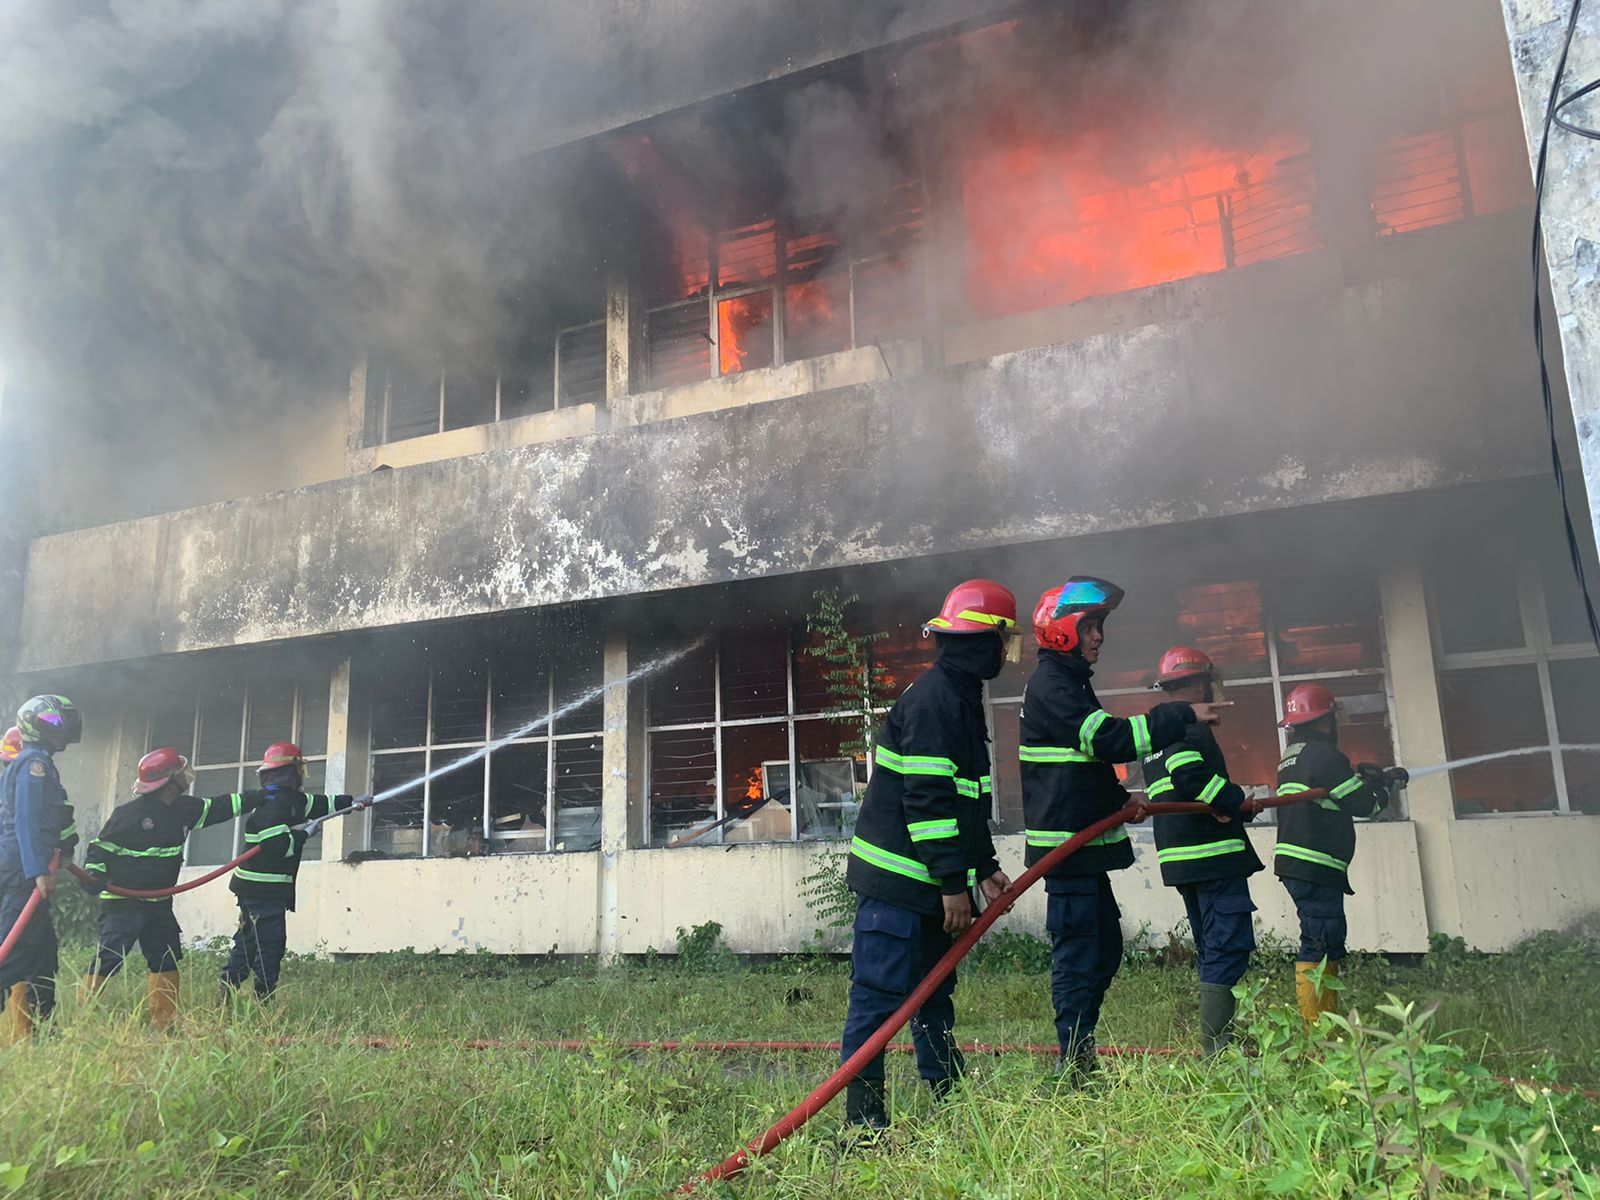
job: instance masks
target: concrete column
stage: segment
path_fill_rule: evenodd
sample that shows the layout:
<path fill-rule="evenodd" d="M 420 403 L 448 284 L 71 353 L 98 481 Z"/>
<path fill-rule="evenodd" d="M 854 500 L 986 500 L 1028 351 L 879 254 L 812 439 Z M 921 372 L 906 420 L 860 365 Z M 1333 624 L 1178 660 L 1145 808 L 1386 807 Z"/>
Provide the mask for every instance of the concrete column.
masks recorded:
<path fill-rule="evenodd" d="M 645 312 L 642 298 L 627 278 L 614 276 L 608 281 L 606 303 L 606 397 L 608 404 L 643 388 L 646 362 L 645 339 Z"/>
<path fill-rule="evenodd" d="M 325 780 L 326 792 L 333 794 L 347 793 L 360 787 L 353 782 L 350 767 L 350 717 L 351 661 L 347 656 L 335 666 L 330 683 Z M 363 813 L 328 821 L 322 828 L 322 862 L 341 862 L 349 851 L 361 848 L 365 844 L 361 832 L 367 818 Z"/>
<path fill-rule="evenodd" d="M 1578 500 L 1575 507 L 1586 512 L 1600 541 L 1600 289 L 1595 286 L 1600 238 L 1600 158 L 1592 141 L 1551 126 L 1542 210 L 1542 223 L 1554 314 L 1547 314 L 1546 335 L 1549 343 L 1559 339 L 1588 503 Z M 1501 0 L 1531 163 L 1536 163 L 1554 73 L 1574 0 Z M 1563 97 L 1600 73 L 1600 4 L 1585 5 L 1572 44 L 1561 89 Z M 1566 116 L 1576 124 L 1594 126 L 1596 105 L 1585 101 L 1568 110 Z"/>
<path fill-rule="evenodd" d="M 362 454 L 366 441 L 367 395 L 370 357 L 364 354 L 351 369 L 348 386 L 345 449 L 346 475 L 353 475 L 362 471 Z"/>
<path fill-rule="evenodd" d="M 629 722 L 630 710 L 627 680 L 630 671 L 627 634 L 616 630 L 606 635 L 603 653 L 603 680 L 606 688 L 603 701 L 603 769 L 601 838 L 597 908 L 597 953 L 602 966 L 616 959 L 621 942 L 619 905 L 620 887 L 619 872 L 624 868 L 630 841 L 629 787 L 630 783 Z"/>
<path fill-rule="evenodd" d="M 1427 604 L 1421 570 L 1414 562 L 1391 565 L 1383 574 L 1380 585 L 1389 686 L 1393 702 L 1393 727 L 1397 762 L 1418 766 L 1444 762 L 1447 758 Z M 1463 926 L 1452 840 L 1454 822 L 1453 799 L 1448 774 L 1443 773 L 1412 783 L 1405 793 L 1408 813 L 1416 828 L 1428 931 L 1459 937 Z"/>

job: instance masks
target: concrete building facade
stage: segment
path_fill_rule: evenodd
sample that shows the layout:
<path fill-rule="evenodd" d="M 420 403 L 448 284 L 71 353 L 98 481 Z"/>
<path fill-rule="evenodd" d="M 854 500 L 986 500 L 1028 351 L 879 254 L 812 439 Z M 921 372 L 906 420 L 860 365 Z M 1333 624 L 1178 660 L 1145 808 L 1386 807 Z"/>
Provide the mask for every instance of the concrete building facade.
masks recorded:
<path fill-rule="evenodd" d="M 1351 756 L 1418 767 L 1515 748 L 1528 753 L 1417 779 L 1396 811 L 1360 828 L 1351 914 L 1357 946 L 1414 953 L 1440 933 L 1492 950 L 1600 910 L 1600 754 L 1563 748 L 1600 741 L 1600 658 L 1585 631 L 1551 486 L 1527 315 L 1531 185 L 1506 31 L 1491 0 L 1460 16 L 1444 85 L 1336 138 L 1307 110 L 1201 128 L 1127 111 L 1086 132 L 1084 97 L 1063 88 L 1060 113 L 1031 99 L 1070 54 L 1094 57 L 1095 35 L 1046 6 L 743 5 L 683 0 L 670 29 L 725 29 L 731 9 L 763 9 L 763 36 L 729 49 L 656 30 L 694 69 L 638 73 L 622 95 L 551 114 L 541 169 L 596 210 L 585 222 L 517 336 L 475 362 L 444 362 L 418 346 L 356 347 L 347 393 L 328 397 L 280 491 L 232 496 L 220 438 L 215 503 L 34 537 L 17 581 L 12 694 L 62 690 L 84 706 L 90 733 L 60 763 L 85 825 L 124 795 L 140 754 L 160 744 L 191 754 L 206 794 L 246 786 L 268 741 L 296 738 L 322 790 L 397 793 L 367 815 L 329 823 L 309 849 L 290 939 L 295 949 L 352 954 L 401 948 L 613 955 L 673 949 L 677 930 L 716 920 L 736 951 L 795 950 L 816 931 L 801 881 L 847 837 L 868 767 L 853 744 L 872 714 L 831 687 L 807 622 L 823 589 L 855 596 L 848 621 L 869 644 L 881 704 L 930 658 L 918 631 L 951 583 L 980 574 L 1006 581 L 1024 606 L 1068 574 L 1092 572 L 1127 586 L 1098 677 L 1109 708 L 1139 711 L 1161 650 L 1195 643 L 1224 667 L 1235 707 L 1221 733 L 1236 779 L 1263 792 L 1274 783 L 1283 697 L 1298 681 L 1324 681 L 1344 699 Z M 1008 869 L 1023 860 L 1015 740 L 1026 661 L 991 686 L 998 846 Z M 1140 829 L 1140 864 L 1117 884 L 1128 929 L 1165 934 L 1182 916 Z M 653 44 L 644 28 L 607 42 L 606 6 L 584 6 L 571 36 L 616 66 Z M 186 932 L 203 938 L 232 930 L 231 897 L 218 885 L 178 901 Z M 243 836 L 231 826 L 191 838 L 191 871 L 232 858 Z M 1265 926 L 1288 931 L 1287 898 L 1268 874 L 1254 888 Z M 1042 930 L 1043 898 L 1030 895 L 1008 921 Z"/>

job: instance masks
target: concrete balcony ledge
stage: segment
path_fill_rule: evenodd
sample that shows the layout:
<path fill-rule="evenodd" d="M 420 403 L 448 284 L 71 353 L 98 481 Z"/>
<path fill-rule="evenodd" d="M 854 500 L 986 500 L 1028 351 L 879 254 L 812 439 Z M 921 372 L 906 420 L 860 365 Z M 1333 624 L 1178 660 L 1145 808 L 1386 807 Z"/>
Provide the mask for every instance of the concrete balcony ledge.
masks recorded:
<path fill-rule="evenodd" d="M 401 468 L 448 458 L 454 458 L 592 434 L 601 428 L 601 406 L 589 403 L 507 420 L 457 429 L 359 449 L 347 455 L 348 474 L 360 475 L 384 468 Z"/>

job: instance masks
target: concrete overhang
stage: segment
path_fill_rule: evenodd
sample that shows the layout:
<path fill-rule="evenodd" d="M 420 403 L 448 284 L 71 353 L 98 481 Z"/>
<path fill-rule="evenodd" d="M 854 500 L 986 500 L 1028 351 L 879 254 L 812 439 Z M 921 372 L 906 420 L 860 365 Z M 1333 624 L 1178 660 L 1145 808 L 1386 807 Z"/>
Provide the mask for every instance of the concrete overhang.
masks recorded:
<path fill-rule="evenodd" d="M 1424 271 L 1411 269 L 1402 245 L 1373 252 L 1399 274 L 1306 259 L 1256 267 L 1267 303 L 1187 306 L 1190 315 L 814 394 L 435 462 L 37 540 L 30 546 L 17 669 L 25 672 L 596 599 L 1527 475 L 1542 469 L 1546 452 L 1527 324 L 1525 265 L 1517 239 L 1441 231 Z M 1238 272 L 1169 288 L 1192 299 Z"/>

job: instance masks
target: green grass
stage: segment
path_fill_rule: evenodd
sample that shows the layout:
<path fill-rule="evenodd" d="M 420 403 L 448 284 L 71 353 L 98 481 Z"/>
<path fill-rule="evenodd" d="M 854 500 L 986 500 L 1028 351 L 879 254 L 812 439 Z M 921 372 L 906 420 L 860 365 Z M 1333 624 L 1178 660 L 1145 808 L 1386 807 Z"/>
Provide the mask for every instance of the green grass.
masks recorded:
<path fill-rule="evenodd" d="M 691 972 L 664 961 L 598 972 L 590 965 L 397 955 L 346 963 L 293 960 L 270 1010 L 245 1001 L 226 1015 L 215 994 L 216 956 L 195 954 L 184 962 L 185 1016 L 181 1037 L 156 1037 L 143 1028 L 143 971 L 115 981 L 87 1012 L 65 996 L 57 1025 L 44 1041 L 0 1056 L 0 1197 L 563 1197 L 656 1195 L 723 1157 L 805 1096 L 834 1066 L 828 1053 L 716 1055 L 627 1051 L 616 1043 L 637 1038 L 835 1039 L 843 1017 L 847 966 L 814 959 L 751 968 L 710 956 L 712 969 Z M 1582 1098 L 1493 1083 L 1489 1072 L 1600 1086 L 1600 957 L 1588 943 L 1553 939 L 1493 960 L 1444 946 L 1419 967 L 1353 960 L 1345 1002 L 1373 1019 L 1320 1049 L 1304 1040 L 1289 1010 L 1290 967 L 1274 954 L 1256 971 L 1251 1036 L 1262 1052 L 1203 1065 L 1189 1057 L 1110 1059 L 1091 1091 L 1058 1093 L 1048 1084 L 1048 1059 L 1019 1055 L 979 1057 L 957 1102 L 935 1109 L 905 1055 L 890 1059 L 894 1130 L 878 1145 L 845 1150 L 836 1106 L 735 1183 L 702 1194 L 765 1197 L 1343 1196 L 1347 1195 L 1590 1195 L 1595 1179 L 1570 1167 L 1600 1160 L 1600 1106 Z M 1048 982 L 1020 943 L 965 972 L 957 997 L 963 1040 L 1049 1042 Z M 1194 1041 L 1191 971 L 1149 963 L 1126 967 L 1108 999 L 1101 1042 L 1188 1046 Z M 465 1048 L 466 1039 L 529 1040 L 599 1038 L 593 1051 Z M 1441 1007 L 1431 1026 L 1401 1012 L 1378 1014 L 1386 994 Z"/>

